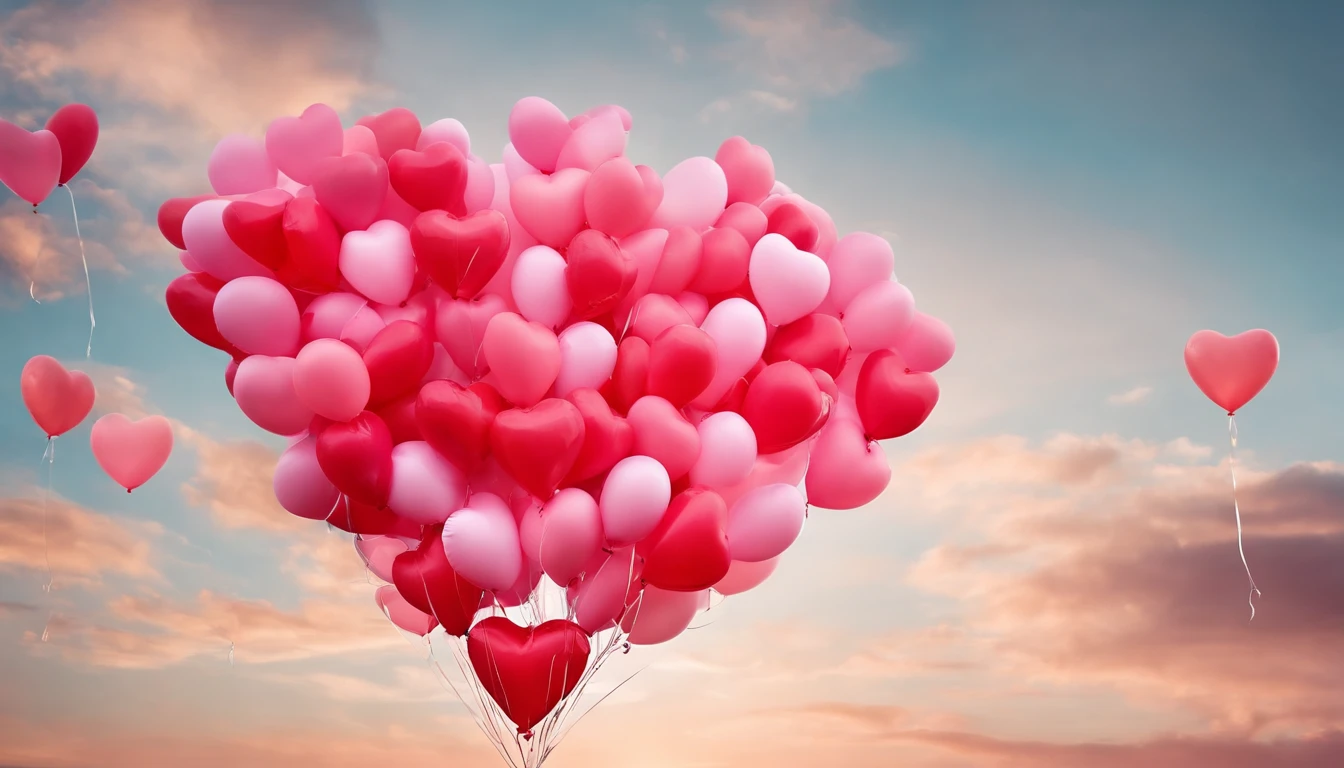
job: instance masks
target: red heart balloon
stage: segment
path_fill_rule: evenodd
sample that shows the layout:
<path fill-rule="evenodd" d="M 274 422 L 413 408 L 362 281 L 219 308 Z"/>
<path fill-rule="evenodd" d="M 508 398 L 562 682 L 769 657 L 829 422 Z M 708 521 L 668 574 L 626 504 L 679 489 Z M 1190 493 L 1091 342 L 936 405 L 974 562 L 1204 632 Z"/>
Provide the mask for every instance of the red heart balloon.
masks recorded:
<path fill-rule="evenodd" d="M 590 650 L 588 637 L 579 626 L 567 620 L 550 620 L 534 628 L 518 626 L 504 616 L 491 616 L 473 626 L 467 640 L 468 656 L 481 685 L 524 736 L 530 736 L 532 728 L 543 720 L 578 684 L 587 666 Z"/>
<path fill-rule="evenodd" d="M 565 275 L 569 293 L 572 300 L 574 316 L 586 320 L 610 311 L 631 291 L 638 273 L 637 264 L 609 236 L 597 230 L 589 229 L 580 232 L 571 240 L 566 251 L 567 265 Z"/>
<path fill-rule="evenodd" d="M 418 548 L 401 553 L 394 559 L 392 568 L 393 584 L 405 600 L 420 611 L 435 618 L 448 634 L 459 637 L 465 635 L 484 598 L 484 591 L 457 574 L 448 561 L 442 542 L 442 525 L 425 527 Z"/>
<path fill-rule="evenodd" d="M 833 378 L 839 376 L 849 351 L 849 342 L 841 321 L 834 316 L 819 313 L 809 315 L 779 328 L 767 347 L 763 359 L 768 363 L 791 360 L 811 369 L 820 369 Z"/>
<path fill-rule="evenodd" d="M 496 416 L 508 407 L 506 401 L 490 384 L 479 382 L 465 388 L 454 382 L 442 380 L 427 383 L 421 389 L 416 401 L 415 414 L 421 435 L 435 449 L 464 471 L 471 472 L 481 465 L 490 450 L 490 432 Z"/>
<path fill-rule="evenodd" d="M 472 299 L 485 287 L 502 265 L 508 252 L 510 237 L 508 222 L 502 213 L 492 210 L 483 210 L 464 218 L 456 218 L 443 211 L 428 211 L 419 215 L 410 228 L 411 242 L 419 268 L 455 299 Z"/>
<path fill-rule="evenodd" d="M 315 198 L 297 197 L 285 206 L 282 222 L 287 258 L 276 270 L 278 280 L 297 290 L 316 293 L 324 293 L 337 290 L 341 283 L 339 268 L 339 255 L 342 239 L 337 223 Z"/>
<path fill-rule="evenodd" d="M 289 201 L 269 202 L 253 201 L 244 199 L 231 202 L 225 208 L 223 214 L 223 226 L 230 240 L 254 260 L 271 270 L 277 270 L 287 259 L 285 233 L 283 227 L 284 214 Z"/>
<path fill-rule="evenodd" d="M 183 221 L 190 209 L 199 203 L 217 198 L 213 193 L 191 197 L 172 198 L 166 201 L 160 206 L 157 216 L 157 223 L 161 233 L 173 245 L 180 250 L 186 249 L 182 234 Z"/>
<path fill-rule="evenodd" d="M 98 119 L 93 109 L 86 105 L 75 103 L 62 106 L 49 118 L 45 128 L 56 136 L 61 150 L 62 164 L 57 183 L 64 185 L 79 172 L 89 159 L 95 148 L 99 131 Z"/>
<path fill-rule="evenodd" d="M 397 151 L 415 148 L 422 130 L 419 120 L 411 110 L 401 107 L 397 107 L 379 114 L 366 116 L 359 119 L 355 124 L 369 128 L 376 140 L 379 153 L 384 160 L 389 160 Z"/>
<path fill-rule="evenodd" d="M 376 507 L 353 500 L 346 496 L 342 496 L 336 507 L 326 521 L 340 530 L 364 536 L 393 536 L 409 538 L 417 538 L 421 536 L 422 526 L 398 515 L 390 509 Z"/>
<path fill-rule="evenodd" d="M 432 363 L 434 354 L 433 340 L 422 326 L 409 320 L 398 320 L 388 324 L 374 336 L 361 356 L 368 371 L 371 386 L 369 400 L 370 406 L 377 406 L 417 390 Z"/>
<path fill-rule="evenodd" d="M 728 517 L 727 505 L 719 494 L 709 489 L 692 488 L 677 495 L 672 501 L 657 528 L 636 547 L 644 559 L 643 579 L 648 585 L 669 591 L 688 592 L 707 590 L 724 578 L 732 562 L 726 530 Z"/>
<path fill-rule="evenodd" d="M 728 391 L 715 405 L 712 410 L 716 412 L 729 411 L 741 413 L 750 384 L 749 380 L 744 377 L 735 381 Z"/>
<path fill-rule="evenodd" d="M 819 236 L 819 227 L 797 204 L 786 202 L 776 207 L 769 215 L 767 221 L 767 233 L 776 233 L 784 235 L 797 249 L 809 252 L 817 243 Z"/>
<path fill-rule="evenodd" d="M 735 289 L 747 280 L 751 249 L 746 239 L 738 230 L 726 227 L 708 230 L 703 236 L 703 250 L 699 267 L 689 287 L 693 291 L 707 295 L 721 294 Z"/>
<path fill-rule="evenodd" d="M 629 336 L 620 342 L 616 364 L 611 377 L 600 391 L 614 410 L 621 414 L 627 414 L 630 408 L 638 399 L 646 394 L 649 367 L 650 345 L 642 339 L 635 336 Z"/>
<path fill-rule="evenodd" d="M 712 382 L 717 369 L 716 346 L 712 338 L 704 331 L 691 325 L 675 325 L 662 332 L 650 346 L 647 380 L 647 393 L 664 398 L 676 408 L 683 408 L 703 392 Z"/>
<path fill-rule="evenodd" d="M 866 436 L 871 440 L 891 439 L 908 434 L 924 423 L 937 403 L 940 390 L 932 374 L 910 371 L 902 357 L 892 350 L 880 350 L 869 355 L 861 367 L 856 386 L 855 401 Z"/>
<path fill-rule="evenodd" d="M 528 409 L 514 409 L 501 412 L 496 417 L 490 431 L 491 450 L 501 467 L 518 482 L 521 487 L 542 500 L 549 499 L 573 467 L 583 446 L 585 434 L 585 422 L 579 409 L 567 400 L 549 398 Z"/>
<path fill-rule="evenodd" d="M 417 394 L 413 392 L 391 400 L 374 409 L 374 413 L 383 420 L 391 435 L 394 445 L 407 442 L 424 440 L 416 419 L 416 410 Z"/>
<path fill-rule="evenodd" d="M 1231 415 L 1253 399 L 1270 381 L 1278 366 L 1280 351 L 1278 341 L 1270 331 L 1258 329 L 1228 337 L 1211 330 L 1198 331 L 1189 339 L 1184 354 L 1187 370 L 1198 387 L 1207 397 Z"/>
<path fill-rule="evenodd" d="M 317 438 L 317 456 L 319 467 L 336 488 L 353 499 L 380 508 L 387 507 L 392 470 L 392 435 L 380 418 L 371 412 L 364 411 L 349 422 L 328 424 Z"/>
<path fill-rule="evenodd" d="M 741 414 L 756 434 L 759 454 L 766 455 L 776 453 L 798 445 L 816 433 L 824 424 L 830 413 L 831 400 L 821 390 L 816 380 L 808 369 L 791 360 L 769 364 L 751 381 L 744 400 Z"/>
<path fill-rule="evenodd" d="M 402 149 L 393 154 L 388 162 L 390 184 L 397 195 L 419 211 L 442 210 L 454 216 L 465 216 L 467 212 L 464 199 L 468 178 L 468 161 L 459 148 L 448 142 L 436 142 L 422 150 Z"/>
<path fill-rule="evenodd" d="M 616 463 L 630 455 L 633 443 L 633 430 L 625 419 L 613 412 L 609 404 L 595 389 L 580 388 L 571 392 L 565 397 L 579 410 L 584 422 L 584 443 L 574 464 L 564 482 L 571 485 L 598 477 L 609 471 Z"/>
<path fill-rule="evenodd" d="M 649 288 L 650 293 L 676 296 L 688 288 L 700 268 L 704 246 L 701 233 L 685 225 L 679 225 L 670 228 Z"/>
<path fill-rule="evenodd" d="M 632 311 L 629 324 L 628 335 L 637 337 L 650 344 L 667 329 L 677 325 L 696 325 L 686 308 L 670 296 L 657 293 L 642 296 Z"/>
<path fill-rule="evenodd" d="M 165 298 L 170 315 L 191 336 L 202 343 L 236 356 L 241 353 L 221 336 L 215 324 L 213 309 L 215 298 L 225 283 L 205 273 L 188 273 L 175 278 L 166 289 Z"/>
<path fill-rule="evenodd" d="M 388 173 L 385 161 L 362 153 L 325 158 L 318 165 L 315 178 L 311 186 L 316 199 L 330 214 L 343 231 L 364 230 L 377 219 L 388 191 Z"/>

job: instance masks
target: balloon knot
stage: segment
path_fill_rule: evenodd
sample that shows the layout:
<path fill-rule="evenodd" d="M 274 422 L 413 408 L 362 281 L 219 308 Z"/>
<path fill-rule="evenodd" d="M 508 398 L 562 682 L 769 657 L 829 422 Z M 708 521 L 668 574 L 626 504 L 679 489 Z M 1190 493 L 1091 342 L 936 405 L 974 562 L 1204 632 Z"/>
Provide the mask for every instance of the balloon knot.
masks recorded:
<path fill-rule="evenodd" d="M 525 741 L 530 741 L 533 736 L 533 731 L 530 729 L 524 730 L 519 728 L 519 733 Z"/>
<path fill-rule="evenodd" d="M 904 369 L 904 373 L 908 375 L 912 373 L 911 369 L 907 367 Z"/>
<path fill-rule="evenodd" d="M 408 303 L 407 301 L 403 301 L 399 304 L 399 308 L 403 308 L 407 307 Z"/>
<path fill-rule="evenodd" d="M 128 488 L 126 492 L 129 494 L 132 492 L 132 489 Z"/>
<path fill-rule="evenodd" d="M 1227 414 L 1229 417 L 1233 417 L 1235 416 L 1235 412 L 1233 411 L 1228 411 Z"/>
<path fill-rule="evenodd" d="M 608 547 L 602 547 L 602 551 L 607 554 L 609 555 L 613 555 L 614 554 L 614 550 L 612 548 Z"/>

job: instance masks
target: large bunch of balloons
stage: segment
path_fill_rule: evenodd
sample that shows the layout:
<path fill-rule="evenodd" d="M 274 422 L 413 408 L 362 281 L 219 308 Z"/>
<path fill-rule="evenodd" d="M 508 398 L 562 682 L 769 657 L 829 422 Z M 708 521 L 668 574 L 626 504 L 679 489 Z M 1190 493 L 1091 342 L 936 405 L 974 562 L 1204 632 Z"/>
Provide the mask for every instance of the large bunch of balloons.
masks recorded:
<path fill-rule="evenodd" d="M 350 128 L 325 104 L 273 121 L 262 139 L 238 135 L 221 140 L 208 162 L 213 194 L 169 200 L 158 220 L 188 271 L 167 288 L 168 310 L 189 335 L 231 355 L 225 379 L 241 410 L 262 429 L 292 439 L 275 468 L 274 491 L 285 510 L 357 534 L 356 549 L 384 582 L 376 599 L 391 620 L 405 631 L 461 637 L 475 685 L 543 759 L 570 699 L 613 645 L 662 643 L 685 631 L 711 594 L 734 595 L 760 584 L 800 533 L 810 506 L 851 510 L 877 498 L 891 473 L 878 441 L 907 435 L 926 421 L 939 396 L 932 373 L 952 357 L 953 335 L 941 321 L 916 311 L 912 293 L 893 278 L 894 252 L 882 238 L 861 232 L 840 238 L 829 214 L 776 181 L 771 155 L 738 136 L 723 143 L 714 157 L 691 157 L 661 176 L 624 156 L 631 117 L 622 107 L 601 106 L 572 119 L 544 99 L 526 97 L 510 112 L 504 162 L 492 165 L 472 154 L 467 131 L 451 118 L 425 126 L 406 108 L 362 118 Z M 562 597 L 547 606 L 540 596 L 550 584 Z"/>

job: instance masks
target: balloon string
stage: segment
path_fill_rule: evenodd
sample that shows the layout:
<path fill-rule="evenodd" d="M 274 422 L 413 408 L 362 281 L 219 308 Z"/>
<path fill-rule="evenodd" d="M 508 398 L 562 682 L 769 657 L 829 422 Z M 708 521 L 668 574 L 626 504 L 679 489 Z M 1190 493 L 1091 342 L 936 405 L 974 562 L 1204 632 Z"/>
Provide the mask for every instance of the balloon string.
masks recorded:
<path fill-rule="evenodd" d="M 1250 621 L 1253 621 L 1256 610 L 1254 602 L 1254 598 L 1261 593 L 1256 584 L 1250 571 L 1244 551 L 1242 526 L 1237 495 L 1236 464 L 1236 450 L 1238 438 L 1238 433 L 1234 415 L 1229 414 L 1229 427 L 1230 447 L 1229 462 L 1233 493 L 1234 511 L 1236 518 L 1238 550 L 1247 575 L 1250 587 L 1248 601 L 1251 611 Z"/>
<path fill-rule="evenodd" d="M 51 565 L 48 527 L 49 513 L 49 499 L 51 495 L 56 436 L 49 436 L 42 460 L 47 466 L 47 479 L 43 493 L 41 514 L 42 518 L 43 542 L 46 582 L 42 587 L 44 598 L 48 605 L 48 617 L 41 636 L 41 643 L 49 640 L 50 625 L 55 616 L 54 609 L 50 595 L 54 584 L 54 574 Z"/>
<path fill-rule="evenodd" d="M 90 331 L 86 347 L 86 360 L 91 356 L 91 347 L 94 330 L 96 326 L 89 269 L 84 244 L 81 234 L 75 199 L 71 188 L 68 184 L 64 186 L 70 198 L 76 234 L 80 249 L 80 253 L 86 280 L 86 287 L 88 298 L 88 302 L 90 326 Z"/>

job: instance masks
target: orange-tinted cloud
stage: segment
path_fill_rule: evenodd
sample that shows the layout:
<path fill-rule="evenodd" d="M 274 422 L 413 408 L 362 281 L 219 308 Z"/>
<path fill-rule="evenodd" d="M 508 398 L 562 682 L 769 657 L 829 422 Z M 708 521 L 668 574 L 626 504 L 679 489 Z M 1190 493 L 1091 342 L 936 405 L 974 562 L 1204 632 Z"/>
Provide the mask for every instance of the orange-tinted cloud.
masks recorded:
<path fill-rule="evenodd" d="M 156 580 L 161 577 L 153 555 L 164 532 L 161 526 L 153 522 L 110 517 L 78 506 L 53 494 L 44 502 L 38 495 L 42 491 L 32 488 L 33 496 L 0 498 L 0 570 L 20 570 L 45 573 L 49 566 L 57 588 L 70 581 L 93 582 L 107 575 Z"/>
<path fill-rule="evenodd" d="M 275 497 L 272 484 L 278 453 L 257 441 L 242 441 L 220 442 L 203 433 L 179 424 L 176 434 L 183 445 L 195 451 L 198 458 L 196 473 L 181 489 L 188 503 L 208 509 L 217 525 L 230 529 L 252 528 L 278 532 L 292 532 L 321 524 L 296 518 L 281 507 Z"/>

